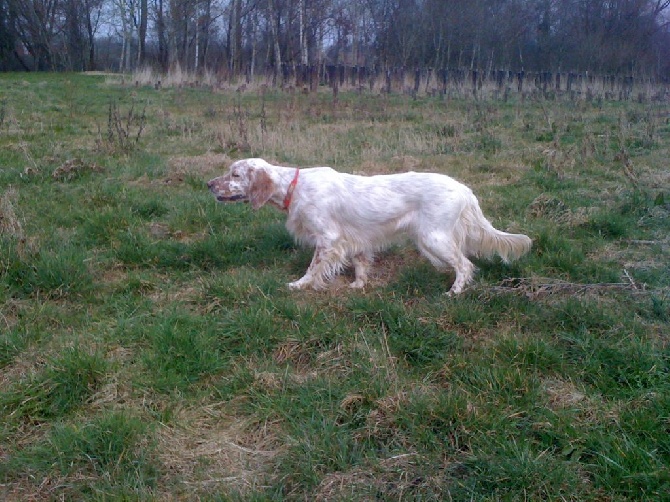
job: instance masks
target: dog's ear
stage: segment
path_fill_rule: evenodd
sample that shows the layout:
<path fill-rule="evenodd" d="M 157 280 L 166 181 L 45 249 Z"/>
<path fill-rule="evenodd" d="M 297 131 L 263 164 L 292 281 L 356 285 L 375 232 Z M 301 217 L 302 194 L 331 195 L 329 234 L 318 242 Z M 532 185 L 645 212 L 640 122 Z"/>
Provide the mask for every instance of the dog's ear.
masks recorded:
<path fill-rule="evenodd" d="M 266 171 L 261 169 L 258 169 L 253 171 L 250 182 L 249 191 L 249 198 L 252 208 L 257 210 L 269 201 L 275 190 L 275 185 L 272 179 Z"/>

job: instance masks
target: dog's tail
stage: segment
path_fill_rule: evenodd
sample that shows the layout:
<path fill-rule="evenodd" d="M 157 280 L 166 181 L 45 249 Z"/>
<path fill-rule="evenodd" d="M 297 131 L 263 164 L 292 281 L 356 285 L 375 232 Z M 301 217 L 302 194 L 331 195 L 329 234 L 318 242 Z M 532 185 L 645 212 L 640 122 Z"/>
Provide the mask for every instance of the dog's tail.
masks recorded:
<path fill-rule="evenodd" d="M 512 234 L 495 229 L 482 212 L 476 198 L 473 194 L 462 211 L 459 225 L 464 234 L 462 241 L 465 245 L 464 253 L 468 256 L 486 258 L 491 258 L 497 253 L 505 264 L 517 259 L 526 254 L 531 249 L 532 241 L 528 236 L 521 234 Z"/>

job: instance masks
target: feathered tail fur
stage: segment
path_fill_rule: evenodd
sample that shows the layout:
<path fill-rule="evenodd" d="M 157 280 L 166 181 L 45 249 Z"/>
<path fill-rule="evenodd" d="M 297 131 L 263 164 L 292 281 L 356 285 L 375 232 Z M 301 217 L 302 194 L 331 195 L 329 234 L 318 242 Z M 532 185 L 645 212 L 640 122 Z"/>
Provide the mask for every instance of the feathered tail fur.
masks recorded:
<path fill-rule="evenodd" d="M 491 258 L 497 253 L 505 263 L 513 262 L 531 250 L 532 240 L 524 234 L 512 234 L 498 230 L 485 218 L 474 195 L 463 210 L 459 223 L 461 227 L 460 232 L 466 247 L 463 251 L 467 256 L 486 258 Z"/>

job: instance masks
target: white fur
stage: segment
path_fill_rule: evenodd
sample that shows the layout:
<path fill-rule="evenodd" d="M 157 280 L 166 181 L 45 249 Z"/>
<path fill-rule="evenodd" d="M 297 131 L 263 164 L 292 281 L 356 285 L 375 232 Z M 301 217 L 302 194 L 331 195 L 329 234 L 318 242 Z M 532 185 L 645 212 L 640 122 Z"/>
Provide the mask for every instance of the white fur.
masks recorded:
<path fill-rule="evenodd" d="M 530 251 L 532 240 L 524 235 L 497 231 L 484 216 L 474 195 L 468 187 L 445 175 L 413 172 L 389 175 L 363 176 L 341 173 L 328 167 L 302 168 L 288 208 L 287 229 L 301 243 L 315 247 L 315 254 L 304 276 L 288 286 L 293 289 L 322 288 L 350 262 L 354 266 L 355 280 L 349 285 L 354 288 L 363 288 L 367 281 L 367 274 L 375 253 L 399 238 L 411 238 L 421 252 L 439 271 L 451 267 L 457 275 L 449 294 L 459 294 L 472 280 L 475 268 L 468 257 L 490 258 L 497 253 L 506 264 Z M 283 209 L 284 200 L 297 168 L 274 166 L 261 159 L 245 159 L 233 163 L 226 175 L 212 180 L 207 184 L 218 200 L 249 200 L 256 209 L 267 202 Z"/>

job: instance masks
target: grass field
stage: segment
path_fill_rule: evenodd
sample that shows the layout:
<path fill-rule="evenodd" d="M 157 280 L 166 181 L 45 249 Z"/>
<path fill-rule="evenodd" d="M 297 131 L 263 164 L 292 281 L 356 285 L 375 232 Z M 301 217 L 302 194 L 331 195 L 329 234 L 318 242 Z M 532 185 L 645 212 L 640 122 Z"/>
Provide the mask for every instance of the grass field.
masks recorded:
<path fill-rule="evenodd" d="M 664 103 L 516 99 L 502 101 L 348 93 L 290 93 L 253 87 L 245 91 L 125 85 L 105 75 L 0 74 L 0 498 L 7 500 L 670 500 L 670 104 Z M 379 255 L 366 291 L 349 291 L 342 277 L 326 292 L 290 292 L 284 284 L 301 276 L 312 254 L 292 243 L 278 211 L 217 204 L 204 185 L 236 159 L 255 156 L 286 165 L 329 165 L 341 171 L 375 173 L 417 170 L 445 172 L 472 187 L 495 227 L 525 233 L 535 240 L 531 253 L 511 266 L 479 261 L 475 285 L 457 298 L 444 296 L 454 276 L 436 273 L 411 247 L 397 246 Z"/>

